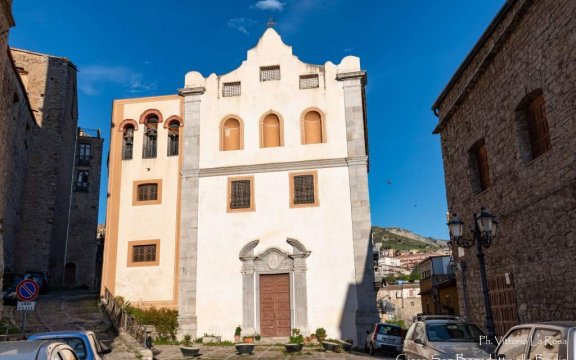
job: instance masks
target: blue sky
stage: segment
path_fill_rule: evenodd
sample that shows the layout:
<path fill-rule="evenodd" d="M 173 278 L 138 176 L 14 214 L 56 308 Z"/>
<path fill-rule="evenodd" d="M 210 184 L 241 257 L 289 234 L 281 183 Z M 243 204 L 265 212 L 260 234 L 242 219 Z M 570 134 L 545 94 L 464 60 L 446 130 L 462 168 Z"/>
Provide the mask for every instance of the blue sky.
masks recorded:
<path fill-rule="evenodd" d="M 63 0 L 31 1 L 14 1 L 15 28 L 10 31 L 9 42 L 11 46 L 68 58 L 79 67 L 79 126 L 102 129 L 105 140 L 105 148 L 99 222 L 105 222 L 107 179 L 106 158 L 108 151 L 112 99 L 172 94 L 182 87 L 186 71 L 197 70 L 206 76 L 212 73 L 223 74 L 238 67 L 265 29 L 267 20 L 272 16 L 277 22 L 276 29 L 298 57 L 305 62 L 321 64 L 329 60 L 337 64 L 346 55 L 359 55 L 363 67 L 368 73 L 367 95 L 370 156 L 370 190 L 372 221 L 374 225 L 404 227 L 423 235 L 447 239 L 448 233 L 445 223 L 446 201 L 439 136 L 431 134 L 437 120 L 430 107 L 505 0 L 464 1 L 460 0 L 423 0 L 403 1 L 381 0 L 117 0 Z"/>

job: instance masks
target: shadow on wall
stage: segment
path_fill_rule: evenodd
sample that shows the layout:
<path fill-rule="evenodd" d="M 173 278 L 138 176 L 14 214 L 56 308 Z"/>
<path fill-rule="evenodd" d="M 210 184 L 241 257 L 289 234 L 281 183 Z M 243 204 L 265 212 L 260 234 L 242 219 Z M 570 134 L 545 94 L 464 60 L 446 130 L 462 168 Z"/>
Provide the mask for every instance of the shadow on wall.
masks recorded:
<path fill-rule="evenodd" d="M 379 321 L 379 315 L 376 302 L 376 294 L 374 290 L 373 255 L 372 245 L 369 241 L 363 255 L 364 261 L 362 265 L 363 274 L 360 282 L 355 284 L 349 284 L 340 323 L 340 333 L 343 340 L 350 339 L 354 339 L 354 347 L 363 347 L 366 336 L 366 331 L 371 330 L 373 324 Z M 361 254 L 355 254 L 356 258 Z"/>

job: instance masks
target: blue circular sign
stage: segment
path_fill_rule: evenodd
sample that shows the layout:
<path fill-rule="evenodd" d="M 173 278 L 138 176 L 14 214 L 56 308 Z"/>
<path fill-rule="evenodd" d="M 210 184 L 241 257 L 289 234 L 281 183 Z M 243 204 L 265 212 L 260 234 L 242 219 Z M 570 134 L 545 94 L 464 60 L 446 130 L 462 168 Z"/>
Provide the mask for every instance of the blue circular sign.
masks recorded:
<path fill-rule="evenodd" d="M 16 294 L 18 298 L 22 301 L 32 301 L 36 299 L 38 295 L 39 291 L 39 286 L 34 280 L 30 279 L 26 279 L 21 281 L 16 288 Z"/>

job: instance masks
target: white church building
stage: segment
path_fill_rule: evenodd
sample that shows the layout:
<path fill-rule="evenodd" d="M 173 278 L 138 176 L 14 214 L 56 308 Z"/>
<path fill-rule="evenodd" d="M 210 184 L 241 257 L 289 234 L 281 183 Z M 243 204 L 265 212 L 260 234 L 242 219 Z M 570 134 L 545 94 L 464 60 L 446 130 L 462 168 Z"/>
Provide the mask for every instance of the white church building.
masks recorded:
<path fill-rule="evenodd" d="M 359 57 L 347 56 L 338 64 L 313 65 L 301 62 L 273 28 L 269 27 L 239 67 L 230 73 L 205 77 L 194 70 L 186 74 L 184 87 L 175 95 L 118 100 L 114 101 L 109 166 L 109 183 L 102 290 L 130 301 L 133 305 L 167 307 L 179 310 L 179 336 L 189 334 L 194 338 L 210 332 L 231 341 L 236 325 L 242 325 L 242 335 L 257 333 L 264 337 L 286 337 L 296 328 L 306 335 L 321 327 L 333 338 L 351 338 L 363 345 L 365 333 L 378 318 L 373 285 L 372 250 L 369 240 L 371 226 L 368 187 L 368 155 L 365 98 L 366 73 L 361 69 Z"/>

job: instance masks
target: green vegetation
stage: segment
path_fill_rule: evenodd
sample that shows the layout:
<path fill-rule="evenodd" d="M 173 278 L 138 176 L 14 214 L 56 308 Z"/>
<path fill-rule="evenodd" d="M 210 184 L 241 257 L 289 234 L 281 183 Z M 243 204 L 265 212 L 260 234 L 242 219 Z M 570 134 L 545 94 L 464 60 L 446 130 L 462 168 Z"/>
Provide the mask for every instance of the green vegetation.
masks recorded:
<path fill-rule="evenodd" d="M 399 326 L 403 329 L 405 329 L 407 328 L 404 320 L 394 317 L 391 319 L 389 319 L 385 321 L 386 323 L 393 324 Z"/>
<path fill-rule="evenodd" d="M 315 335 L 317 339 L 319 342 L 323 341 L 326 337 L 327 336 L 326 331 L 324 328 L 317 328 L 315 332 Z"/>
<path fill-rule="evenodd" d="M 178 311 L 169 309 L 164 307 L 159 308 L 153 307 L 146 309 L 137 308 L 137 307 L 132 306 L 129 302 L 124 304 L 125 311 L 135 319 L 139 323 L 143 325 L 153 325 L 158 333 L 158 339 L 156 339 L 155 343 L 161 339 L 174 342 L 176 341 L 176 332 L 178 328 L 178 320 L 177 322 Z"/>
<path fill-rule="evenodd" d="M 383 249 L 429 251 L 437 250 L 445 246 L 445 241 L 429 238 L 425 238 L 415 234 L 412 235 L 417 238 L 412 238 L 394 233 L 390 231 L 390 228 L 385 228 L 374 226 L 372 228 L 372 237 L 374 244 L 381 243 Z"/>
<path fill-rule="evenodd" d="M 292 334 L 289 341 L 291 343 L 300 344 L 304 342 L 304 338 L 302 334 L 300 333 L 300 329 L 295 328 L 295 329 L 292 330 Z"/>

